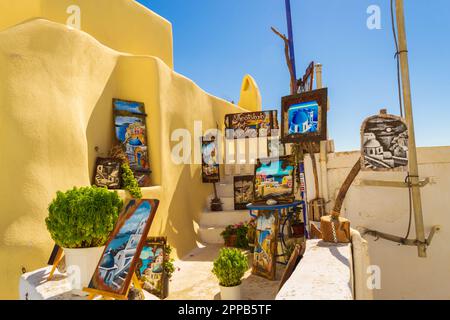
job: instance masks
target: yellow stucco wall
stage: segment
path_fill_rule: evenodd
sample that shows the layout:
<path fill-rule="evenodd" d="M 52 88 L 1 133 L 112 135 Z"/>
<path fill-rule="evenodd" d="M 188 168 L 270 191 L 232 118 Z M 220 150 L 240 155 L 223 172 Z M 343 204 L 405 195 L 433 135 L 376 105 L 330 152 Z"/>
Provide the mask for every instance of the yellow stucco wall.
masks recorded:
<path fill-rule="evenodd" d="M 80 21 L 81 29 L 91 35 L 105 45 L 118 51 L 139 55 L 149 55 L 158 57 L 173 69 L 173 59 L 172 28 L 171 23 L 133 0 L 16 0 L 12 1 L 2 0 L 0 4 L 0 31 L 29 19 L 40 17 L 56 22 L 66 24 L 73 13 L 67 9 L 71 6 L 78 6 L 80 10 Z"/>
<path fill-rule="evenodd" d="M 186 255 L 197 243 L 196 222 L 204 208 L 205 199 L 212 191 L 212 186 L 201 184 L 200 165 L 175 165 L 170 159 L 172 144 L 170 140 L 171 132 L 179 127 L 193 130 L 194 120 L 202 120 L 204 129 L 214 128 L 216 122 L 221 123 L 225 114 L 245 111 L 223 100 L 210 96 L 188 79 L 176 73 L 159 58 L 121 54 L 104 46 L 87 34 L 47 20 L 39 19 L 21 24 L 0 33 L 0 144 L 3 150 L 0 157 L 0 196 L 0 281 L 2 285 L 0 298 L 17 298 L 17 287 L 22 268 L 30 271 L 40 267 L 46 263 L 53 244 L 44 224 L 48 205 L 56 191 L 89 184 L 95 157 L 106 153 L 112 142 L 112 97 L 142 101 L 147 106 L 151 161 L 155 187 L 144 190 L 144 196 L 161 199 L 161 205 L 151 231 L 151 235 L 167 235 L 178 256 Z"/>

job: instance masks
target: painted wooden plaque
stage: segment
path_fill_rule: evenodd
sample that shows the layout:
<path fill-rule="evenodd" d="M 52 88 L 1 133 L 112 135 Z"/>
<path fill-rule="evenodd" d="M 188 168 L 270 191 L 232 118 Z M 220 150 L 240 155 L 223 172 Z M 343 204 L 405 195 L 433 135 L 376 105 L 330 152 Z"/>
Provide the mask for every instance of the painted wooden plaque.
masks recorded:
<path fill-rule="evenodd" d="M 114 112 L 114 116 L 116 139 L 121 145 L 126 154 L 131 168 L 137 180 L 140 187 L 146 187 L 150 186 L 150 174 L 149 153 L 147 132 L 145 107 L 143 103 L 116 99 L 113 100 Z"/>
<path fill-rule="evenodd" d="M 115 227 L 106 245 L 99 263 L 94 273 L 88 288 L 84 290 L 88 292 L 101 295 L 127 297 L 131 281 L 137 265 L 149 231 L 157 210 L 159 204 L 159 200 L 131 200 L 123 210 Z"/>
<path fill-rule="evenodd" d="M 254 193 L 253 190 L 254 184 L 254 176 L 234 176 L 234 206 L 235 210 L 247 210 L 247 205 L 253 201 L 253 197 Z"/>
<path fill-rule="evenodd" d="M 270 111 L 255 112 L 232 114 L 225 115 L 225 124 L 227 131 L 227 138 L 230 139 L 234 138 L 238 139 L 245 138 L 251 138 L 271 136 L 271 130 L 278 129 L 278 113 L 275 109 Z"/>
<path fill-rule="evenodd" d="M 143 289 L 153 294 L 161 299 L 165 299 L 168 294 L 167 281 L 167 276 L 165 272 L 164 265 L 167 261 L 166 252 L 167 238 L 163 237 L 158 237 L 156 238 L 148 238 L 145 243 L 142 251 L 140 255 L 136 270 L 138 278 L 142 283 Z"/>
<path fill-rule="evenodd" d="M 276 259 L 278 243 L 278 211 L 259 211 L 257 220 L 256 221 L 256 234 L 252 273 L 266 278 L 270 280 L 275 280 L 276 274 Z"/>
<path fill-rule="evenodd" d="M 108 158 L 97 158 L 96 166 L 95 170 L 94 179 L 94 185 L 98 187 L 105 187 L 109 189 L 121 189 L 121 166 L 122 164 L 120 160 Z"/>
<path fill-rule="evenodd" d="M 255 168 L 254 199 L 254 203 L 265 203 L 268 199 L 273 199 L 279 202 L 290 202 L 294 200 L 295 172 L 295 164 L 293 158 L 289 156 L 284 157 L 264 159 L 259 159 Z"/>
<path fill-rule="evenodd" d="M 203 183 L 215 183 L 220 182 L 220 169 L 218 157 L 219 154 L 218 149 L 218 144 L 215 139 L 207 140 L 203 138 L 202 141 L 202 177 Z"/>
<path fill-rule="evenodd" d="M 364 121 L 361 130 L 361 155 L 362 170 L 369 171 L 399 171 L 406 170 L 408 166 L 408 131 L 407 126 L 404 120 L 398 116 L 386 114 L 383 109 L 379 115 L 370 117 Z"/>

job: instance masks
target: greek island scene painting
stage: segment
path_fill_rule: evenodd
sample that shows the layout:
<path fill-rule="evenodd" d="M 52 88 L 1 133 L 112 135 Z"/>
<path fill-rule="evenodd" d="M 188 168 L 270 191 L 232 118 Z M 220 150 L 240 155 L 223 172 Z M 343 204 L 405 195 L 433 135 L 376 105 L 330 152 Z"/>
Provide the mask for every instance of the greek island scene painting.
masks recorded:
<path fill-rule="evenodd" d="M 319 128 L 319 104 L 315 101 L 297 104 L 290 107 L 288 111 L 289 134 L 297 134 L 314 133 L 318 132 Z"/>
<path fill-rule="evenodd" d="M 159 202 L 158 200 L 131 200 L 121 214 L 114 230 L 111 235 L 104 252 L 87 290 L 92 289 L 98 291 L 116 294 L 125 296 L 129 288 L 130 282 L 134 273 L 151 225 L 155 215 Z"/>
<path fill-rule="evenodd" d="M 399 117 L 393 115 L 381 114 L 380 115 L 368 118 L 364 123 L 362 129 L 362 168 L 367 171 L 378 171 L 405 170 L 408 165 L 408 131 L 406 123 Z"/>

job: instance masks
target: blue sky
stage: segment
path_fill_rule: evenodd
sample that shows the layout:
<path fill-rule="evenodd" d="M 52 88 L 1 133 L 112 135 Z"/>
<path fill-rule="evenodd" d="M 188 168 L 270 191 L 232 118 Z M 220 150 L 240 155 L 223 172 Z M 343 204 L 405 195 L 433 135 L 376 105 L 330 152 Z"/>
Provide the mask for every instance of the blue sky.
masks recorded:
<path fill-rule="evenodd" d="M 335 140 L 336 150 L 341 151 L 358 149 L 360 126 L 364 118 L 378 113 L 381 108 L 386 108 L 392 113 L 399 114 L 396 80 L 396 64 L 393 57 L 395 51 L 391 28 L 389 0 L 292 0 L 294 31 L 298 76 L 303 73 L 311 60 L 324 64 L 324 85 L 329 88 L 331 110 L 328 118 L 330 138 Z M 285 64 L 283 43 L 269 30 L 272 25 L 287 34 L 284 0 L 138 0 L 173 23 L 175 70 L 191 79 L 208 92 L 230 101 L 238 101 L 241 82 L 247 72 L 256 79 L 262 94 L 264 109 L 280 109 L 281 97 L 289 93 L 289 75 Z M 450 83 L 450 20 L 450 0 L 431 0 L 427 1 L 405 0 L 407 29 L 417 144 L 421 146 L 450 145 L 450 105 L 449 101 Z M 375 4 L 381 7 L 382 30 L 369 30 L 366 25 L 368 7 Z"/>

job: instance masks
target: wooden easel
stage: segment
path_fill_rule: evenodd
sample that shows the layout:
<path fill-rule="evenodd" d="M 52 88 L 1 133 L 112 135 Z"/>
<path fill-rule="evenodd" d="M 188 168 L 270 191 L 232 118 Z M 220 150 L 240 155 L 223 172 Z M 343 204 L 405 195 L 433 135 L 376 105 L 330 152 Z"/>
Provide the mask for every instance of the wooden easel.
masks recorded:
<path fill-rule="evenodd" d="M 131 284 L 130 283 L 129 287 L 126 292 L 126 295 L 121 295 L 105 291 L 97 290 L 98 289 L 85 288 L 82 290 L 90 294 L 87 297 L 88 300 L 93 300 L 97 297 L 101 297 L 100 301 L 101 300 L 128 300 L 128 295 L 131 288 Z M 135 288 L 137 289 L 141 292 L 143 292 L 143 290 L 140 282 L 135 273 L 133 273 L 132 281 L 134 285 Z"/>
<path fill-rule="evenodd" d="M 50 273 L 47 279 L 47 281 L 51 281 L 52 280 L 58 266 L 62 260 L 64 256 L 63 257 L 64 252 L 62 248 L 58 246 L 57 249 L 55 247 L 56 252 L 53 265 Z M 52 255 L 53 257 L 53 254 Z"/>

